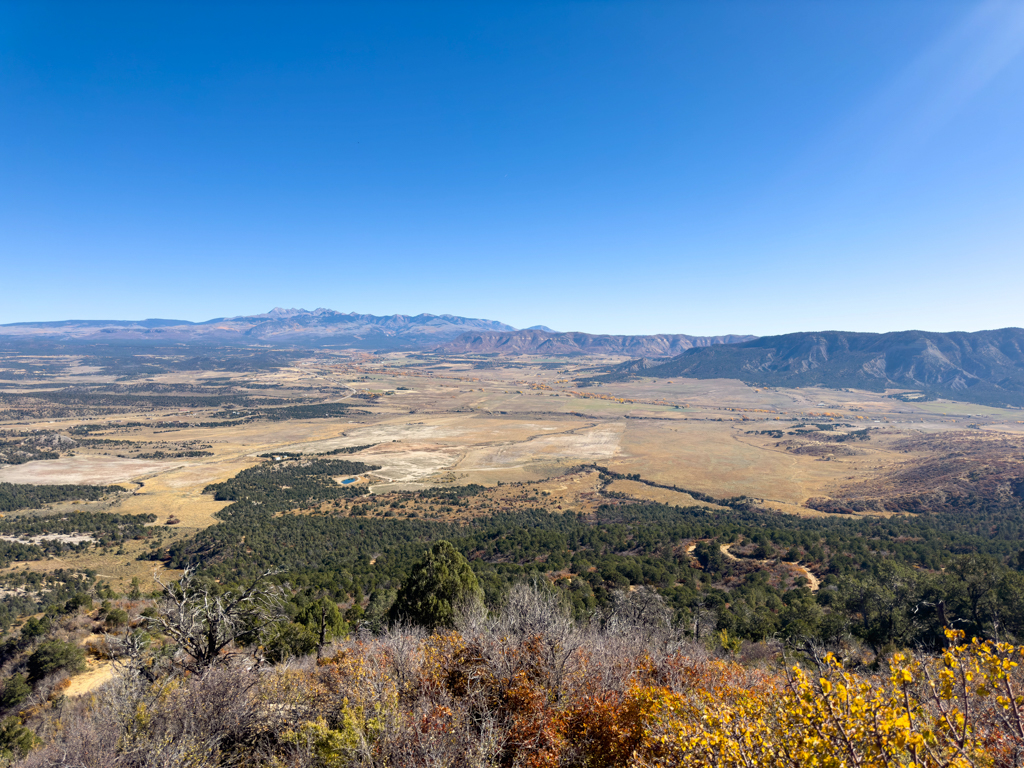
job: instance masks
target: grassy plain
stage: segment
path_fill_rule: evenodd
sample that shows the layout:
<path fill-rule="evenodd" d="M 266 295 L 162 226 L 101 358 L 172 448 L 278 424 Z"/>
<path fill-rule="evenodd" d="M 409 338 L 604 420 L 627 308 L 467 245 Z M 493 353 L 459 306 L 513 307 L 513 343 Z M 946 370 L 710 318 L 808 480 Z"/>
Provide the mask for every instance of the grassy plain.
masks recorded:
<path fill-rule="evenodd" d="M 755 388 L 733 380 L 644 379 L 582 388 L 575 381 L 602 361 L 573 358 L 447 358 L 403 353 L 321 352 L 282 367 L 253 371 L 175 370 L 135 376 L 124 386 L 108 369 L 80 357 L 31 359 L 48 370 L 0 382 L 6 395 L 0 403 L 0 428 L 9 440 L 51 434 L 70 436 L 79 442 L 58 459 L 0 467 L 0 483 L 121 483 L 129 491 L 112 503 L 90 505 L 133 514 L 153 513 L 157 525 L 184 536 L 214 523 L 223 503 L 202 490 L 262 461 L 260 454 L 278 452 L 319 453 L 347 447 L 371 445 L 354 458 L 381 467 L 366 478 L 373 494 L 467 483 L 486 485 L 546 481 L 541 490 L 569 509 L 582 501 L 578 491 L 559 491 L 568 470 L 582 464 L 597 464 L 628 475 L 721 498 L 747 495 L 785 513 L 821 515 L 803 504 L 810 497 L 831 496 L 851 487 L 870 486 L 906 470 L 908 463 L 928 460 L 935 449 L 924 441 L 916 448 L 904 445 L 906 437 L 965 431 L 968 421 L 981 432 L 1020 433 L 1021 412 L 948 402 L 906 403 L 878 393 L 848 390 Z M 182 403 L 108 407 L 70 405 L 63 410 L 32 403 L 32 392 L 72 386 L 100 391 L 165 392 Z M 121 584 L 135 576 L 148 577 L 153 564 L 135 561 L 134 543 L 121 555 L 93 553 L 27 564 L 31 569 L 92 568 Z M 339 403 L 353 406 L 343 417 L 276 420 L 246 416 L 268 398 L 266 412 L 287 403 Z M 691 503 L 686 494 L 619 479 L 608 490 L 667 503 Z M 220 393 L 228 405 L 191 405 L 190 395 Z M 866 429 L 869 439 L 832 443 L 830 437 Z M 155 447 L 178 458 L 134 458 L 154 453 Z M 803 424 L 830 424 L 828 434 Z M 8 369 L 29 363 L 7 360 Z M 198 446 L 202 455 L 186 455 Z"/>

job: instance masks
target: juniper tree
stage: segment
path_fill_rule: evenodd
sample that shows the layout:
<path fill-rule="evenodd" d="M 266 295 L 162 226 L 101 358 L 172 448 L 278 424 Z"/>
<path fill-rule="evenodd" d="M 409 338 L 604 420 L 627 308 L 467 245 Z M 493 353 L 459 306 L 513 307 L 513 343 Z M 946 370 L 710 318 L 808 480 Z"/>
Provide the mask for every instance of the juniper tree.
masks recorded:
<path fill-rule="evenodd" d="M 435 543 L 419 562 L 414 565 L 408 579 L 403 585 L 391 610 L 391 616 L 395 619 L 407 619 L 423 626 L 429 630 L 452 626 L 457 608 L 464 603 L 483 600 L 483 592 L 466 558 L 447 541 L 442 540 Z"/>

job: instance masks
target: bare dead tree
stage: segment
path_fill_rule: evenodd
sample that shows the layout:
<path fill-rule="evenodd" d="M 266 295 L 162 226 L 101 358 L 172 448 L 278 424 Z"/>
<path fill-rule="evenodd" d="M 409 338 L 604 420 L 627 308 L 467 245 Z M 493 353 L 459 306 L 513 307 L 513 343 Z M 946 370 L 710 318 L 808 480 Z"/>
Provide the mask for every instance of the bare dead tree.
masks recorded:
<path fill-rule="evenodd" d="M 604 619 L 604 631 L 610 634 L 627 634 L 635 637 L 647 647 L 656 636 L 664 640 L 672 634 L 672 612 L 663 597 L 649 587 L 638 587 L 634 591 L 618 590 L 614 593 L 611 605 Z"/>
<path fill-rule="evenodd" d="M 163 590 L 163 601 L 158 615 L 149 620 L 151 625 L 171 638 L 191 658 L 185 665 L 197 672 L 229 657 L 231 648 L 244 638 L 254 644 L 283 617 L 280 588 L 266 581 L 278 571 L 267 570 L 244 588 L 222 593 L 196 579 L 194 566 L 189 566 L 177 583 L 165 584 L 153 576 Z"/>
<path fill-rule="evenodd" d="M 492 644 L 501 648 L 517 647 L 532 638 L 548 673 L 552 690 L 562 692 L 563 681 L 578 661 L 578 652 L 587 640 L 588 628 L 578 624 L 572 619 L 567 606 L 557 595 L 546 591 L 536 583 L 515 585 L 510 591 L 501 613 L 488 623 Z M 515 666 L 524 660 L 520 654 L 495 653 L 492 662 L 503 676 L 510 679 L 519 671 Z"/>
<path fill-rule="evenodd" d="M 705 597 L 701 595 L 691 611 L 690 620 L 686 628 L 688 633 L 694 640 L 701 641 L 707 638 L 716 630 L 718 618 L 717 612 L 709 605 Z"/>

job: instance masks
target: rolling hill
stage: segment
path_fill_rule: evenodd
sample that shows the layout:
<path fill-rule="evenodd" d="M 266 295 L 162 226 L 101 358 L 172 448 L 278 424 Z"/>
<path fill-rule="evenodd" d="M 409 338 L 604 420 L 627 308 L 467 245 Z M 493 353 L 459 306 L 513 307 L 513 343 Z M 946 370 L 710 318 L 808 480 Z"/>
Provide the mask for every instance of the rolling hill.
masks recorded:
<path fill-rule="evenodd" d="M 689 350 L 661 364 L 651 365 L 649 361 L 631 361 L 614 369 L 608 380 L 636 375 L 660 377 L 732 378 L 759 384 L 796 387 L 820 385 L 837 388 L 857 388 L 880 391 L 890 388 L 916 390 L 934 397 L 946 397 L 984 404 L 1024 406 L 1024 328 L 1009 328 L 991 331 L 940 333 L 909 331 L 878 334 L 829 331 L 796 333 L 759 338 L 735 344 L 708 346 Z"/>

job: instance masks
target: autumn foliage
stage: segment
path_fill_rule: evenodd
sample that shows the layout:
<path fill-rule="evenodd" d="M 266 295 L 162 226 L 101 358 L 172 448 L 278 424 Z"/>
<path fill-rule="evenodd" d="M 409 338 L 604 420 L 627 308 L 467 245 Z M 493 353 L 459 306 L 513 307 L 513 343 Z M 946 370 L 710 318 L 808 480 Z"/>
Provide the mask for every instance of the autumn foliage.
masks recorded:
<path fill-rule="evenodd" d="M 56 713 L 43 735 L 47 744 L 23 762 L 32 766 L 230 765 L 235 766 L 494 766 L 506 768 L 705 766 L 709 768 L 881 767 L 928 768 L 1007 767 L 1024 765 L 1023 647 L 947 633 L 949 646 L 941 655 L 895 654 L 870 668 L 852 669 L 832 654 L 782 652 L 755 668 L 678 638 L 670 628 L 578 626 L 536 597 L 513 619 L 478 618 L 430 635 L 410 627 L 336 643 L 317 663 L 311 659 L 263 668 L 230 665 L 171 679 L 150 680 L 129 670 L 104 691 Z"/>

